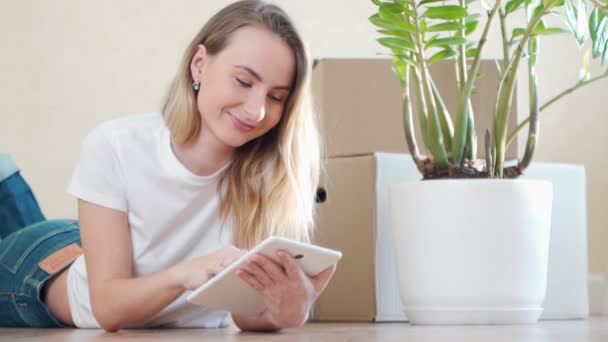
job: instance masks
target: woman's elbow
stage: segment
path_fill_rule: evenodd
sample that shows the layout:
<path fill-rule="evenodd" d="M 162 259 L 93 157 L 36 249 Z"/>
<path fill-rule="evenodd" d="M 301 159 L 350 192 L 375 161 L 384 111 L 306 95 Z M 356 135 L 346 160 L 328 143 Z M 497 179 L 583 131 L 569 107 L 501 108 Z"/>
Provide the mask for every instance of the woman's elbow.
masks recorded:
<path fill-rule="evenodd" d="M 97 322 L 102 329 L 108 332 L 114 332 L 119 330 L 123 327 L 123 323 L 121 322 L 119 317 L 114 313 L 109 310 L 98 304 L 96 305 L 92 303 L 93 314 Z"/>

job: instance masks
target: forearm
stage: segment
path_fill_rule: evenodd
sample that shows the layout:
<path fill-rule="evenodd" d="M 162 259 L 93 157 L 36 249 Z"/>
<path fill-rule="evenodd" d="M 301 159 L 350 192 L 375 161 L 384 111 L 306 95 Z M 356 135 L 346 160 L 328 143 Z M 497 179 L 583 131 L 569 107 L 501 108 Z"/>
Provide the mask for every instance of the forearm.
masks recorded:
<path fill-rule="evenodd" d="M 308 313 L 296 321 L 292 321 L 289 323 L 285 322 L 277 324 L 271 320 L 268 316 L 266 311 L 256 316 L 249 316 L 232 313 L 232 317 L 234 322 L 240 330 L 247 331 L 254 331 L 275 332 L 281 330 L 285 328 L 292 328 L 299 327 L 306 323 L 308 319 Z M 281 326 L 281 324 L 287 324 L 287 326 Z"/>
<path fill-rule="evenodd" d="M 178 298 L 186 290 L 174 278 L 170 269 L 142 277 L 126 279 L 115 279 L 106 281 L 101 284 L 102 290 L 95 292 L 97 297 L 92 298 L 94 315 L 104 330 L 113 331 L 140 323 L 152 317 Z"/>
<path fill-rule="evenodd" d="M 275 332 L 281 330 L 281 328 L 271 323 L 264 313 L 256 316 L 249 316 L 232 313 L 232 318 L 236 326 L 243 331 L 256 331 Z"/>

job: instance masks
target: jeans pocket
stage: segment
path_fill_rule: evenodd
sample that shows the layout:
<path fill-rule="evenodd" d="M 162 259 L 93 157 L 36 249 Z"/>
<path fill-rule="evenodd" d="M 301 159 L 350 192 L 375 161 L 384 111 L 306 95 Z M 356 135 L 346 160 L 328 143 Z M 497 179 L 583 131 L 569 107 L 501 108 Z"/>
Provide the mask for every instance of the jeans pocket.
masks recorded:
<path fill-rule="evenodd" d="M 68 234 L 79 228 L 75 221 L 71 220 L 53 220 L 51 221 L 45 221 L 34 224 L 20 230 L 10 235 L 5 239 L 0 242 L 0 265 L 13 274 L 17 274 L 24 262 L 28 261 L 28 265 L 32 267 L 38 264 L 38 262 L 59 248 L 74 241 L 74 234 Z"/>

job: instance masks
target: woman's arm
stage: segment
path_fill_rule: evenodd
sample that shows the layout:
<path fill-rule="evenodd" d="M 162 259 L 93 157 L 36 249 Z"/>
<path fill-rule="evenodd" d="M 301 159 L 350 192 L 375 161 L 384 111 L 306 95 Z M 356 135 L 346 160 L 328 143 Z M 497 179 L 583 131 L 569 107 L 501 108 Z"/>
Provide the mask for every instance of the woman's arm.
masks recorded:
<path fill-rule="evenodd" d="M 241 255 L 244 252 L 232 247 L 224 248 L 208 256 L 185 261 L 165 270 L 144 277 L 134 277 L 133 267 L 132 244 L 126 213 L 79 200 L 78 205 L 82 241 L 88 275 L 92 309 L 95 317 L 102 328 L 108 331 L 115 331 L 121 328 L 139 323 L 149 319 L 175 300 L 187 289 L 194 289 Z"/>
<path fill-rule="evenodd" d="M 244 331 L 274 332 L 281 330 L 281 327 L 279 327 L 270 322 L 270 320 L 263 314 L 256 316 L 250 316 L 240 315 L 233 312 L 232 318 L 236 326 L 240 329 Z"/>
<path fill-rule="evenodd" d="M 307 276 L 298 265 L 286 252 L 280 251 L 278 255 L 281 261 L 280 265 L 265 256 L 259 254 L 252 257 L 247 264 L 249 271 L 241 268 L 237 273 L 241 279 L 257 290 L 262 297 L 266 307 L 265 311 L 258 315 L 249 316 L 232 313 L 233 322 L 243 331 L 276 331 L 286 328 L 300 327 L 307 321 L 310 308 L 314 302 L 323 291 L 334 273 L 336 268 L 336 264 L 330 266 L 317 275 L 312 277 Z"/>

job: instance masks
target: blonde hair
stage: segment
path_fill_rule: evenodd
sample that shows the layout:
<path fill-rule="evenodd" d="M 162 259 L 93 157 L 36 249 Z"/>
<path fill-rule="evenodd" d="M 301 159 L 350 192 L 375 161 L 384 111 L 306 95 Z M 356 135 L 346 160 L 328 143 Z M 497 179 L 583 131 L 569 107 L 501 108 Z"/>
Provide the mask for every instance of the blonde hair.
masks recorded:
<path fill-rule="evenodd" d="M 234 242 L 238 247 L 249 248 L 269 236 L 278 235 L 306 242 L 310 241 L 314 225 L 314 201 L 322 165 L 321 161 L 322 147 L 317 126 L 317 119 L 312 110 L 310 88 L 310 60 L 307 50 L 289 17 L 279 7 L 254 0 L 242 0 L 227 6 L 211 18 L 190 44 L 184 56 L 177 74 L 173 81 L 163 107 L 163 115 L 175 142 L 179 144 L 193 143 L 200 133 L 201 119 L 196 103 L 196 95 L 192 89 L 193 80 L 190 71 L 190 64 L 199 44 L 203 44 L 210 56 L 217 55 L 228 43 L 232 33 L 243 26 L 256 26 L 265 28 L 281 37 L 293 51 L 297 63 L 291 92 L 285 104 L 284 112 L 278 124 L 264 135 L 245 144 L 236 149 L 233 160 L 223 173 L 219 189 L 222 196 L 221 213 L 223 219 L 232 218 L 234 233 Z"/>

